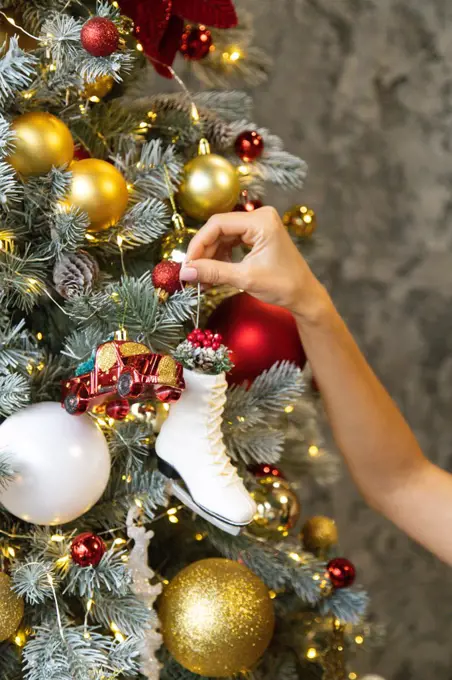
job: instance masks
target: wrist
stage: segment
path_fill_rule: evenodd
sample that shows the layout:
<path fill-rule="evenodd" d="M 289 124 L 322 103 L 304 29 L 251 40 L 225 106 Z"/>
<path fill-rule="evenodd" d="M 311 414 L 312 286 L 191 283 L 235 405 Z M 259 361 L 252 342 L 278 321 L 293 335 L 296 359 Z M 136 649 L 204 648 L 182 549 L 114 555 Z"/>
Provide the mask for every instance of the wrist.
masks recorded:
<path fill-rule="evenodd" d="M 334 317 L 335 307 L 328 293 L 322 284 L 316 280 L 312 289 L 307 292 L 305 288 L 300 294 L 294 304 L 291 310 L 297 322 L 302 329 L 315 328 L 319 328 L 328 325 Z"/>

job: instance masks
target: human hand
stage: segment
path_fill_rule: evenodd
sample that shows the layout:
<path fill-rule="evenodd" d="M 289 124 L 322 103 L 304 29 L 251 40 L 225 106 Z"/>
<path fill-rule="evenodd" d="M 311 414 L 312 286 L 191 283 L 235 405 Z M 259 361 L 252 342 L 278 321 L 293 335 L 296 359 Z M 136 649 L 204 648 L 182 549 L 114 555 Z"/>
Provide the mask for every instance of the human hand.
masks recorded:
<path fill-rule="evenodd" d="M 209 219 L 193 238 L 187 252 L 186 260 L 181 270 L 180 279 L 184 281 L 213 285 L 227 284 L 243 290 L 265 302 L 281 306 L 307 321 L 314 321 L 329 302 L 328 295 L 294 245 L 275 209 L 271 207 L 264 207 L 250 213 L 238 212 L 215 215 Z M 241 243 L 252 248 L 240 263 L 231 263 L 231 249 Z"/>

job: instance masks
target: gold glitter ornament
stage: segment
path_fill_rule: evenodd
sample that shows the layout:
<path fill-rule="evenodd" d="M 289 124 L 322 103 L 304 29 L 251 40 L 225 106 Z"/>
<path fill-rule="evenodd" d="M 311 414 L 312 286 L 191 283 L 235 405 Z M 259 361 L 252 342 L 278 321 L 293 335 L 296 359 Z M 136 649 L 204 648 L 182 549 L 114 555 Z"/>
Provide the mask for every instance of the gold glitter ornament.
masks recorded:
<path fill-rule="evenodd" d="M 195 562 L 181 571 L 164 590 L 159 611 L 161 626 L 165 644 L 178 663 L 193 673 L 211 677 L 227 677 L 247 670 L 262 656 L 272 638 L 274 627 L 274 612 L 268 589 L 260 579 L 245 566 L 228 559 L 212 558 Z"/>
<path fill-rule="evenodd" d="M 199 154 L 185 165 L 183 179 L 177 196 L 178 204 L 187 215 L 199 221 L 205 221 L 214 214 L 228 212 L 237 204 L 240 192 L 240 183 L 236 168 L 225 158 L 216 154 L 211 154 L 207 140 L 202 139 L 199 146 Z"/>
<path fill-rule="evenodd" d="M 283 222 L 284 224 L 292 235 L 300 237 L 309 237 L 313 234 L 317 227 L 317 222 L 315 212 L 306 205 L 296 205 L 286 211 L 283 217 Z"/>
<path fill-rule="evenodd" d="M 47 112 L 34 111 L 20 115 L 14 119 L 11 126 L 15 136 L 13 153 L 7 159 L 17 172 L 26 177 L 33 175 L 45 174 L 50 171 L 53 166 L 61 166 L 69 164 L 73 160 L 74 144 L 70 130 L 59 118 Z"/>
<path fill-rule="evenodd" d="M 15 633 L 22 619 L 24 612 L 24 604 L 23 599 L 17 596 L 11 589 L 12 582 L 10 578 L 7 574 L 0 572 L 0 642 L 7 640 L 12 635 Z"/>
<path fill-rule="evenodd" d="M 338 541 L 338 533 L 335 521 L 327 516 L 313 516 L 306 521 L 302 528 L 300 536 L 305 549 L 315 554 L 324 553 L 331 549 Z"/>
<path fill-rule="evenodd" d="M 277 540 L 286 535 L 289 530 L 294 527 L 300 515 L 300 504 L 297 496 L 287 481 L 273 476 L 268 476 L 260 478 L 256 478 L 253 486 L 249 490 L 257 506 L 257 511 L 251 524 L 247 526 L 247 531 L 256 536 L 267 539 Z"/>

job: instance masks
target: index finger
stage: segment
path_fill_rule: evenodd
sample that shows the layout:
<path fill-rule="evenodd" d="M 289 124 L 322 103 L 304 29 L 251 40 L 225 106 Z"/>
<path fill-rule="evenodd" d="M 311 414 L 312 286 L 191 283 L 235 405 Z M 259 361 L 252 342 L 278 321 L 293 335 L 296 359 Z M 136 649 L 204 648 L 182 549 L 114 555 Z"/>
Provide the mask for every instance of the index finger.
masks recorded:
<path fill-rule="evenodd" d="M 247 245 L 253 245 L 254 241 L 256 223 L 253 215 L 248 213 L 235 212 L 231 213 L 220 214 L 212 216 L 193 238 L 190 243 L 186 257 L 187 261 L 204 258 L 207 250 L 211 250 L 213 246 L 217 246 L 220 242 L 240 240 Z"/>

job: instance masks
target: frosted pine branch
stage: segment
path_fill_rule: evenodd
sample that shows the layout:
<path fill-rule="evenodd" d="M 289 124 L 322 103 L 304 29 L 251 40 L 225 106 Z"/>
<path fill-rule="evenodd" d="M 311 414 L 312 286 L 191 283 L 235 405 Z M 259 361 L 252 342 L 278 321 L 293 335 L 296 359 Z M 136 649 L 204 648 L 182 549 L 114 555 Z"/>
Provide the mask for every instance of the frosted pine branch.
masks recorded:
<path fill-rule="evenodd" d="M 294 404 L 304 392 L 304 384 L 301 370 L 296 365 L 289 362 L 284 361 L 274 364 L 271 368 L 259 375 L 248 389 L 243 386 L 234 386 L 229 389 L 227 395 L 227 403 L 225 411 L 225 419 L 235 426 L 247 429 L 255 424 L 267 422 L 269 416 L 273 416 L 283 412 L 286 407 Z"/>
<path fill-rule="evenodd" d="M 150 244 L 162 236 L 171 227 L 171 216 L 167 207 L 161 200 L 154 198 L 146 198 L 133 206 L 123 217 L 121 235 L 124 239 L 123 248 L 135 247 L 139 245 Z"/>
<path fill-rule="evenodd" d="M 0 161 L 0 206 L 7 209 L 11 208 L 13 204 L 19 202 L 22 196 L 22 188 L 20 184 L 17 180 L 17 174 L 10 164 L 5 161 Z"/>
<path fill-rule="evenodd" d="M 8 100 L 18 92 L 25 89 L 31 84 L 37 62 L 37 58 L 30 53 L 25 52 L 19 48 L 17 36 L 10 38 L 8 48 L 6 41 L 0 48 L 0 106 L 4 107 Z"/>
<path fill-rule="evenodd" d="M 120 559 L 123 553 L 110 551 L 104 554 L 99 564 L 95 567 L 80 567 L 76 564 L 72 564 L 67 575 L 68 582 L 65 588 L 65 592 L 82 597 L 93 598 L 94 594 L 104 590 L 118 596 L 126 594 L 130 581 L 130 576 L 123 561 Z"/>
<path fill-rule="evenodd" d="M 335 590 L 331 597 L 323 599 L 319 604 L 319 608 L 322 615 L 326 616 L 331 615 L 339 619 L 344 622 L 355 624 L 359 623 L 366 611 L 369 600 L 367 593 L 357 587 L 344 589 Z"/>
<path fill-rule="evenodd" d="M 283 450 L 285 436 L 283 431 L 266 426 L 255 426 L 245 431 L 234 431 L 223 424 L 223 433 L 226 446 L 231 457 L 235 460 L 241 460 L 247 465 L 255 463 L 263 463 L 274 464 L 279 461 Z"/>
<path fill-rule="evenodd" d="M 12 482 L 14 478 L 14 471 L 10 463 L 9 457 L 7 452 L 2 451 L 0 454 L 0 491 L 6 488 L 10 482 Z"/>
<path fill-rule="evenodd" d="M 45 599 L 52 598 L 53 594 L 49 579 L 50 574 L 54 582 L 55 576 L 52 563 L 44 561 L 40 562 L 31 559 L 23 563 L 16 562 L 13 567 L 12 573 L 13 585 L 13 589 L 19 596 L 24 597 L 27 602 L 32 605 L 42 604 Z"/>
<path fill-rule="evenodd" d="M 0 375 L 0 416 L 6 417 L 28 404 L 30 399 L 30 389 L 29 380 L 24 376 L 17 373 Z"/>
<path fill-rule="evenodd" d="M 141 638 L 143 631 L 149 623 L 149 612 L 145 604 L 138 599 L 133 593 L 119 596 L 111 593 L 97 593 L 94 606 L 92 610 L 92 615 L 95 621 L 109 628 L 112 621 L 116 624 L 121 632 L 126 635 L 134 635 Z"/>
<path fill-rule="evenodd" d="M 52 214 L 50 227 L 52 239 L 50 245 L 52 253 L 58 256 L 65 252 L 74 252 L 83 243 L 86 231 L 89 225 L 89 219 L 87 214 L 75 206 L 71 206 L 66 209 L 58 209 Z"/>
<path fill-rule="evenodd" d="M 14 138 L 15 136 L 13 131 L 8 120 L 4 116 L 0 114 L 0 159 L 7 157 L 12 151 L 14 147 Z"/>
<path fill-rule="evenodd" d="M 32 335 L 26 328 L 25 321 L 26 320 L 22 319 L 15 325 L 6 320 L 0 328 L 0 372 L 10 369 L 19 369 L 25 371 L 32 361 L 40 360 L 42 354 L 37 345 L 36 339 Z"/>

